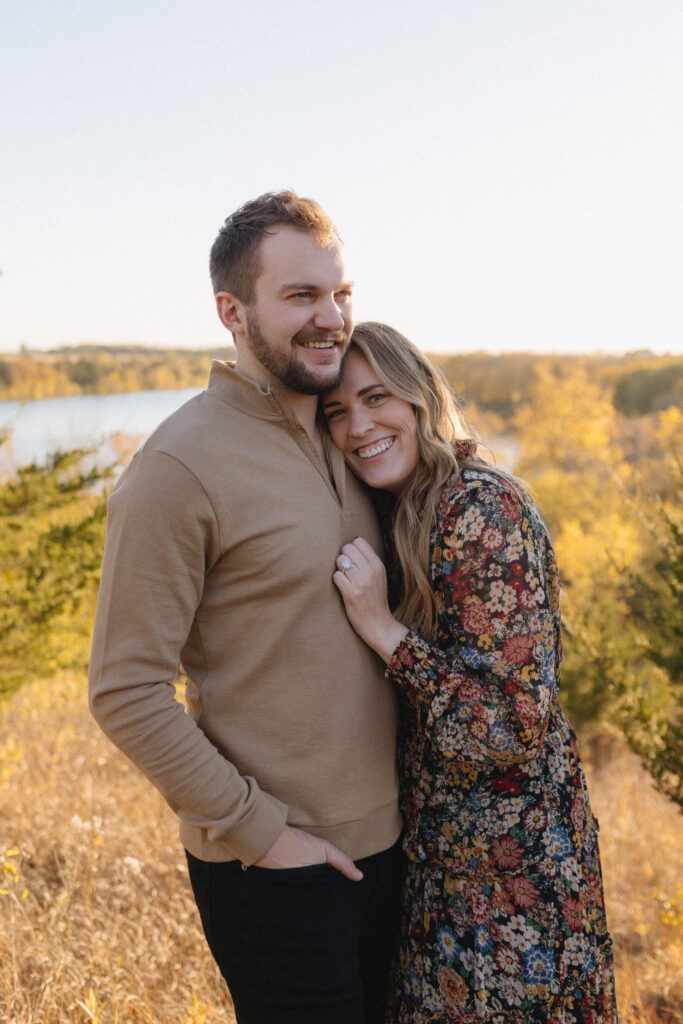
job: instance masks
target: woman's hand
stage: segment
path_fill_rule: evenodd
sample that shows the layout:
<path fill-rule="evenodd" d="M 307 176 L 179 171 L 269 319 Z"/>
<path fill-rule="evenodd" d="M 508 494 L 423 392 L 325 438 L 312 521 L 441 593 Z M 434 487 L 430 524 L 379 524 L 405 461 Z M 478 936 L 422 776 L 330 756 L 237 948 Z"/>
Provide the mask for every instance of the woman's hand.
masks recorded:
<path fill-rule="evenodd" d="M 349 621 L 359 636 L 388 663 L 395 649 L 409 630 L 391 615 L 387 599 L 387 583 L 384 565 L 368 542 L 359 537 L 352 542 L 343 546 L 336 561 L 337 569 L 332 577 L 342 596 Z"/>

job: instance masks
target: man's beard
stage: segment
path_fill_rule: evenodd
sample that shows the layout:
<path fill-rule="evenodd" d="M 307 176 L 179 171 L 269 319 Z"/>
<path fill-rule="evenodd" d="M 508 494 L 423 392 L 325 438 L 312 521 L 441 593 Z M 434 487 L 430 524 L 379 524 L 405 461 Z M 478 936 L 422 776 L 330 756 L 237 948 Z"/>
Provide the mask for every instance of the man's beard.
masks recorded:
<path fill-rule="evenodd" d="M 321 394 L 338 386 L 341 380 L 342 368 L 320 367 L 318 372 L 314 372 L 299 359 L 297 354 L 298 344 L 304 341 L 327 341 L 332 338 L 346 347 L 348 343 L 348 336 L 344 331 L 328 332 L 304 329 L 293 337 L 289 352 L 281 351 L 262 332 L 256 311 L 247 309 L 246 318 L 247 335 L 245 339 L 251 353 L 273 376 L 290 389 L 298 393 L 312 395 Z M 329 372 L 330 376 L 321 375 L 326 368 Z"/>

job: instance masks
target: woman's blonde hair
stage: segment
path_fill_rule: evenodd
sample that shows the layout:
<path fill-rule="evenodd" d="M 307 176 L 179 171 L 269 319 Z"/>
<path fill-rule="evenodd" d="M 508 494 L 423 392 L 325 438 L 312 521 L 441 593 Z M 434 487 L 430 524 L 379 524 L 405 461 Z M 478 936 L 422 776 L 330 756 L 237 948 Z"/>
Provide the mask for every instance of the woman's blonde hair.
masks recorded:
<path fill-rule="evenodd" d="M 476 447 L 475 441 L 465 456 L 456 454 L 457 442 L 473 440 L 443 372 L 400 332 L 382 323 L 364 321 L 355 327 L 350 341 L 365 357 L 384 386 L 393 394 L 410 403 L 415 410 L 420 458 L 415 472 L 396 505 L 393 537 L 403 576 L 403 596 L 395 614 L 402 621 L 427 637 L 432 637 L 436 631 L 438 611 L 429 578 L 430 540 L 442 491 L 448 482 L 458 478 L 461 468 L 482 467 L 482 462 L 472 457 Z"/>

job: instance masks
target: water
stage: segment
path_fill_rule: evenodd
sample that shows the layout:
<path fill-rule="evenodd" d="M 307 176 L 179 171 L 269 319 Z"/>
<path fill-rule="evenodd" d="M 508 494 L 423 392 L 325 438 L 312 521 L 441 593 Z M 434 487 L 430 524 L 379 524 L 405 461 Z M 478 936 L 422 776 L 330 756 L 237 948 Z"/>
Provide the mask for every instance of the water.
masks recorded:
<path fill-rule="evenodd" d="M 187 400 L 203 389 L 195 387 L 175 390 L 138 392 L 106 395 L 88 395 L 27 401 L 0 401 L 0 433 L 9 428 L 11 437 L 0 449 L 0 471 L 35 461 L 42 462 L 53 451 L 84 447 L 97 449 L 108 459 L 113 460 L 117 454 L 111 439 L 116 435 L 132 438 L 141 442 L 152 433 L 155 427 Z"/>
<path fill-rule="evenodd" d="M 11 438 L 0 449 L 0 472 L 35 461 L 42 462 L 51 452 L 76 448 L 94 448 L 100 453 L 100 462 L 115 463 L 120 453 L 112 442 L 115 436 L 130 438 L 140 443 L 150 435 L 159 423 L 202 389 L 196 387 L 174 390 L 150 391 L 105 395 L 89 395 L 28 401 L 0 401 L 0 433 L 6 428 L 11 429 Z M 495 454 L 497 464 L 506 470 L 513 467 L 519 454 L 518 444 L 510 437 L 486 438 Z M 491 454 L 483 451 L 484 459 Z"/>

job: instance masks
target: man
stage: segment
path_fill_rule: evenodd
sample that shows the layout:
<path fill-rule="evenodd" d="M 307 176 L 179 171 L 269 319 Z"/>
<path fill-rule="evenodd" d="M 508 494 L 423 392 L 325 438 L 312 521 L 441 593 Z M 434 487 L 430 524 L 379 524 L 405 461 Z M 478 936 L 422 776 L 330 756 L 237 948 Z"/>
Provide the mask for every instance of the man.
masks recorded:
<path fill-rule="evenodd" d="M 337 382 L 352 327 L 351 292 L 335 227 L 317 204 L 285 191 L 251 201 L 227 219 L 211 251 L 211 270 L 219 318 L 235 339 L 236 365 L 213 363 L 208 388 L 164 422 L 135 456 L 110 498 L 108 525 L 90 671 L 91 709 L 105 732 L 150 778 L 178 814 L 194 892 L 209 945 L 230 988 L 239 1024 L 381 1024 L 396 927 L 399 819 L 394 761 L 396 707 L 381 661 L 359 639 L 348 622 L 331 578 L 340 547 L 360 534 L 381 546 L 371 504 L 317 421 L 317 395 Z M 188 677 L 187 714 L 175 699 L 172 681 L 180 660 Z"/>

